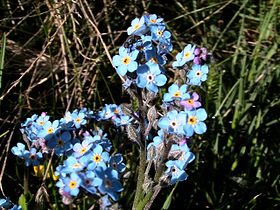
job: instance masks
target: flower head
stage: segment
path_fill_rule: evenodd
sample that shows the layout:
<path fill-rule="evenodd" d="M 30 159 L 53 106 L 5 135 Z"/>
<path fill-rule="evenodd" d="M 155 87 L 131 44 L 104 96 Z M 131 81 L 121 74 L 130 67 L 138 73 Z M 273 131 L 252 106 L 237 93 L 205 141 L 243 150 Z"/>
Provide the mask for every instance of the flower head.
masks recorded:
<path fill-rule="evenodd" d="M 119 55 L 115 55 L 113 58 L 113 65 L 118 69 L 116 69 L 118 74 L 119 74 L 122 76 L 126 75 L 127 71 L 132 72 L 133 72 L 137 69 L 138 65 L 139 64 L 135 61 L 138 55 L 139 51 L 137 50 L 135 50 L 131 52 L 128 51 L 128 49 L 122 46 L 119 49 Z"/>
<path fill-rule="evenodd" d="M 191 85 L 195 85 L 200 86 L 202 82 L 207 80 L 207 75 L 209 70 L 207 65 L 201 65 L 203 66 L 198 65 L 194 64 L 196 65 L 193 65 L 192 69 L 188 72 L 187 77 L 189 80 L 189 84 Z"/>
<path fill-rule="evenodd" d="M 159 120 L 158 125 L 161 129 L 166 129 L 168 133 L 173 134 L 184 134 L 184 132 L 183 127 L 186 121 L 186 113 L 184 112 L 178 112 L 177 110 L 173 110 L 169 112 Z"/>
<path fill-rule="evenodd" d="M 197 108 L 201 106 L 201 103 L 197 100 L 199 99 L 199 95 L 195 92 L 193 92 L 190 96 L 190 97 L 185 99 L 185 100 L 180 101 L 180 104 L 185 107 L 185 110 L 190 111 Z"/>
<path fill-rule="evenodd" d="M 131 21 L 131 25 L 127 30 L 128 35 L 136 35 L 140 36 L 140 35 L 144 34 L 144 33 L 146 29 L 147 28 L 145 24 L 145 20 L 144 17 L 140 17 L 142 18 L 135 18 L 135 19 Z"/>
<path fill-rule="evenodd" d="M 114 201 L 118 200 L 118 194 L 115 192 L 120 192 L 124 189 L 123 188 L 120 182 L 119 183 L 118 172 L 110 167 L 105 169 L 101 167 L 99 167 L 95 170 L 98 178 L 102 179 L 102 184 L 98 186 L 98 190 L 103 194 L 107 193 Z"/>
<path fill-rule="evenodd" d="M 185 126 L 184 124 L 184 129 L 186 136 L 190 137 L 191 136 L 195 133 L 194 132 L 198 134 L 202 134 L 207 131 L 205 130 L 207 129 L 206 125 L 203 121 L 207 118 L 207 114 L 205 110 L 206 109 L 200 108 L 199 109 L 192 111 L 187 111 L 187 118 Z"/>
<path fill-rule="evenodd" d="M 168 93 L 165 93 L 163 99 L 164 102 L 170 102 L 174 100 L 183 100 L 190 97 L 189 95 L 190 94 L 186 92 L 187 90 L 187 85 L 185 84 L 180 87 L 175 83 L 171 85 L 168 89 Z"/>
<path fill-rule="evenodd" d="M 158 65 L 152 68 L 150 68 L 146 65 L 142 65 L 142 68 L 139 68 L 137 71 L 138 76 L 137 77 L 136 82 L 137 86 L 141 88 L 145 88 L 145 87 L 150 91 L 156 93 L 158 92 L 158 87 L 159 87 L 163 86 L 166 82 L 167 81 L 167 77 L 163 74 L 161 72 Z"/>
<path fill-rule="evenodd" d="M 189 61 L 193 60 L 194 58 L 194 51 L 196 46 L 194 45 L 188 44 L 184 49 L 184 50 L 176 55 L 176 61 L 172 63 L 173 68 L 180 67 L 181 67 L 186 63 Z"/>
<path fill-rule="evenodd" d="M 25 161 L 25 165 L 28 166 L 32 165 L 35 166 L 39 165 L 39 161 L 42 157 L 42 153 L 40 152 L 36 152 L 38 151 L 34 148 L 31 148 L 29 151 L 27 150 L 24 151 L 24 153 L 23 157 Z"/>

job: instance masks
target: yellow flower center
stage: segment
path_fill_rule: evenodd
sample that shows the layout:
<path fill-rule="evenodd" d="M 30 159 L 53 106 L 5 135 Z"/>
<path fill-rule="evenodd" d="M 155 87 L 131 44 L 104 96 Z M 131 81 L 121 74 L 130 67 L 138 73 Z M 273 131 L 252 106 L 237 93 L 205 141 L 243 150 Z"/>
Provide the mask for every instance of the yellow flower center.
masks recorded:
<path fill-rule="evenodd" d="M 77 187 L 77 182 L 73 180 L 69 182 L 69 185 L 70 189 L 73 189 Z"/>
<path fill-rule="evenodd" d="M 128 65 L 130 62 L 130 57 L 126 56 L 128 57 L 124 57 L 122 60 L 122 63 L 126 65 Z"/>
<path fill-rule="evenodd" d="M 98 154 L 97 154 L 93 156 L 93 161 L 97 163 L 99 163 L 101 160 L 101 156 Z"/>
<path fill-rule="evenodd" d="M 80 168 L 81 164 L 80 163 L 76 163 L 72 165 L 72 168 Z"/>
<path fill-rule="evenodd" d="M 55 130 L 51 127 L 50 126 L 47 130 L 47 134 L 52 134 L 54 131 Z"/>
<path fill-rule="evenodd" d="M 134 28 L 135 31 L 139 29 L 141 25 L 139 24 L 135 24 L 133 28 Z"/>
<path fill-rule="evenodd" d="M 189 99 L 186 101 L 188 103 L 186 104 L 193 105 L 194 102 L 193 99 Z"/>
<path fill-rule="evenodd" d="M 180 91 L 176 91 L 173 95 L 175 97 L 181 97 L 181 92 Z"/>
<path fill-rule="evenodd" d="M 163 35 L 163 31 L 159 30 L 157 30 L 157 35 L 161 37 Z"/>
<path fill-rule="evenodd" d="M 153 56 L 150 60 L 152 61 L 150 62 L 157 63 L 158 63 L 158 59 L 154 57 Z"/>
<path fill-rule="evenodd" d="M 86 148 L 82 148 L 80 151 L 80 152 L 82 155 L 88 150 Z"/>
<path fill-rule="evenodd" d="M 45 125 L 44 124 L 44 121 L 40 121 L 37 123 L 41 126 Z"/>
<path fill-rule="evenodd" d="M 184 55 L 185 58 L 188 58 L 191 54 L 188 50 Z"/>
<path fill-rule="evenodd" d="M 188 119 L 188 124 L 189 124 L 193 125 L 197 123 L 197 118 L 194 116 L 190 116 Z"/>
<path fill-rule="evenodd" d="M 152 23 L 156 23 L 156 19 L 150 19 L 151 24 Z"/>
<path fill-rule="evenodd" d="M 76 117 L 75 122 L 80 123 L 81 122 L 81 118 L 77 118 Z"/>

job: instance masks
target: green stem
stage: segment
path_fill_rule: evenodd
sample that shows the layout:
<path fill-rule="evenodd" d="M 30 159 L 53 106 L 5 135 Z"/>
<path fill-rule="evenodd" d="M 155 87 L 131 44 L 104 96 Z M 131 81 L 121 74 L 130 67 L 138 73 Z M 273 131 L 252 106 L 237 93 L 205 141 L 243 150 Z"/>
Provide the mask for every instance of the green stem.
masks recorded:
<path fill-rule="evenodd" d="M 24 195 L 27 196 L 29 189 L 28 182 L 29 184 L 29 168 L 28 167 L 24 167 Z"/>
<path fill-rule="evenodd" d="M 141 146 L 143 147 L 140 147 L 140 156 L 138 172 L 138 176 L 136 190 L 133 205 L 132 209 L 135 210 L 138 204 L 143 197 L 143 185 L 145 177 L 145 172 L 146 160 L 146 156 L 145 147 Z"/>

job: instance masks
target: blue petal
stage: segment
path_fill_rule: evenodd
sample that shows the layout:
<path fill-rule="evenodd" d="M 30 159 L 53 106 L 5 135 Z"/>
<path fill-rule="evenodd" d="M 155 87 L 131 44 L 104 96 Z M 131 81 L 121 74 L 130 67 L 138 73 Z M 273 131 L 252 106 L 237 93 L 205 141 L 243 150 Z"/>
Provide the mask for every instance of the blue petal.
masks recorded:
<path fill-rule="evenodd" d="M 117 73 L 121 75 L 122 76 L 124 76 L 127 72 L 127 66 L 123 65 L 120 65 L 117 69 Z"/>
<path fill-rule="evenodd" d="M 206 132 L 207 128 L 205 123 L 203 122 L 198 122 L 194 127 L 194 131 L 198 134 L 202 134 Z"/>
<path fill-rule="evenodd" d="M 161 74 L 157 76 L 156 75 L 155 81 L 157 86 L 163 86 L 167 81 L 167 77 L 165 75 Z"/>
<path fill-rule="evenodd" d="M 158 87 L 153 83 L 148 83 L 146 86 L 146 87 L 148 90 L 153 92 L 156 93 L 158 92 Z"/>
<path fill-rule="evenodd" d="M 196 115 L 199 120 L 200 121 L 204 121 L 207 117 L 207 111 L 206 113 L 205 109 L 201 108 L 196 111 Z"/>

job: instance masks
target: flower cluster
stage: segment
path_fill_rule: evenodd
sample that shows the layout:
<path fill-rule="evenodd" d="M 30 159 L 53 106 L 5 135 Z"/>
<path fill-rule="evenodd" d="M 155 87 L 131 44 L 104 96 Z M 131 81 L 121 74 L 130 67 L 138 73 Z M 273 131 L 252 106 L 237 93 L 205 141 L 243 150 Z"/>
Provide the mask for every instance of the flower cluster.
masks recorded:
<path fill-rule="evenodd" d="M 155 93 L 159 91 L 158 87 L 161 87 L 166 84 L 167 80 L 163 67 L 166 63 L 166 54 L 172 51 L 173 47 L 170 40 L 171 34 L 166 28 L 162 18 L 159 18 L 155 15 L 145 15 L 140 18 L 136 18 L 131 22 L 131 26 L 126 30 L 130 36 L 124 44 L 124 45 L 119 48 L 119 54 L 113 57 L 113 64 L 116 68 L 117 73 L 122 76 L 126 76 L 129 84 L 134 83 L 140 88 L 144 88 Z"/>
<path fill-rule="evenodd" d="M 205 133 L 207 129 L 205 122 L 207 114 L 200 101 L 200 96 L 193 90 L 207 80 L 208 69 L 207 62 L 208 52 L 206 48 L 201 48 L 188 43 L 176 56 L 172 56 L 173 46 L 171 40 L 171 34 L 167 29 L 163 19 L 154 14 L 147 14 L 139 18 L 135 18 L 127 30 L 129 37 L 119 49 L 118 54 L 113 57 L 113 64 L 118 74 L 125 79 L 123 86 L 131 98 L 130 103 L 120 105 L 112 104 L 106 104 L 101 110 L 96 113 L 85 108 L 66 113 L 62 119 L 51 121 L 46 112 L 39 115 L 34 115 L 22 124 L 22 133 L 28 138 L 28 148 L 20 142 L 12 148 L 12 153 L 24 160 L 26 166 L 40 166 L 40 162 L 51 154 L 63 157 L 63 163 L 57 166 L 54 175 L 58 178 L 57 187 L 64 203 L 69 205 L 82 190 L 100 198 L 100 208 L 105 209 L 111 205 L 111 201 L 117 201 L 123 188 L 120 182 L 120 178 L 126 168 L 121 154 L 117 153 L 111 155 L 112 144 L 102 129 L 91 130 L 87 128 L 89 120 L 93 119 L 96 124 L 106 120 L 112 122 L 115 126 L 125 128 L 120 131 L 126 131 L 128 139 L 139 145 L 140 160 L 139 173 L 145 171 L 144 175 L 139 174 L 138 181 L 143 184 L 137 185 L 133 209 L 140 203 L 140 199 L 153 194 L 145 192 L 155 191 L 165 185 L 172 185 L 179 181 L 187 180 L 186 166 L 196 158 L 188 146 L 189 141 L 195 134 L 199 135 Z M 156 96 L 161 90 L 166 90 L 162 99 Z M 149 171 L 153 163 L 155 173 Z M 171 63 L 169 57 L 174 57 L 177 59 Z M 145 198 L 145 202 L 149 201 Z"/>
<path fill-rule="evenodd" d="M 67 112 L 63 118 L 59 120 L 50 121 L 50 116 L 43 112 L 40 116 L 34 115 L 23 123 L 21 130 L 28 140 L 28 150 L 23 143 L 19 143 L 11 149 L 13 154 L 23 159 L 26 166 L 34 165 L 34 171 L 44 161 L 43 156 L 45 157 L 52 153 L 56 155 L 65 157 L 63 164 L 56 167 L 53 177 L 58 180 L 56 185 L 59 189 L 59 193 L 62 195 L 62 199 L 65 204 L 70 204 L 79 193 L 81 188 L 92 194 L 101 196 L 106 194 L 115 201 L 118 200 L 118 192 L 122 192 L 123 188 L 119 180 L 120 176 L 125 171 L 122 155 L 118 153 L 110 156 L 112 146 L 110 141 L 101 129 L 94 131 L 85 129 L 85 127 L 89 120 L 98 118 L 93 112 L 85 109 L 75 110 L 72 112 Z"/>
<path fill-rule="evenodd" d="M 194 160 L 194 156 L 187 145 L 187 140 L 191 138 L 194 134 L 202 134 L 206 132 L 207 128 L 204 122 L 207 118 L 207 114 L 205 109 L 201 107 L 198 94 L 192 90 L 194 86 L 200 86 L 203 82 L 207 80 L 208 68 L 206 64 L 208 53 L 207 49 L 203 47 L 201 48 L 191 44 L 187 44 L 182 51 L 175 56 L 176 60 L 171 65 L 167 58 L 172 56 L 171 52 L 173 48 L 171 41 L 171 33 L 167 30 L 163 19 L 154 14 L 147 14 L 139 18 L 135 18 L 127 30 L 129 37 L 125 43 L 119 49 L 119 54 L 113 57 L 113 63 L 118 74 L 126 79 L 124 86 L 129 92 L 139 93 L 139 89 L 142 90 L 142 95 L 139 100 L 146 100 L 146 105 L 150 107 L 154 107 L 153 100 L 149 99 L 152 93 L 157 94 L 164 85 L 169 83 L 167 77 L 172 72 L 178 72 L 179 78 L 174 77 L 172 83 L 168 86 L 168 91 L 164 93 L 161 108 L 152 114 L 155 116 L 161 115 L 163 116 L 159 119 L 149 116 L 152 112 L 148 110 L 146 114 L 149 125 L 156 123 L 159 130 L 157 131 L 158 135 L 153 137 L 147 148 L 148 159 L 154 162 L 155 167 L 159 167 L 163 162 L 167 168 L 160 179 L 173 185 L 176 181 L 182 181 L 186 179 L 187 175 L 185 171 L 187 164 Z M 147 139 L 151 139 L 152 128 L 149 126 L 144 132 L 143 136 L 147 136 Z M 129 136 L 133 136 L 131 125 L 128 132 Z M 141 131 L 134 130 L 139 135 Z M 139 112 L 146 110 L 143 107 Z M 157 97 L 151 96 L 154 100 Z"/>
<path fill-rule="evenodd" d="M 129 116 L 124 114 L 121 107 L 115 104 L 106 104 L 102 109 L 102 110 L 98 112 L 97 116 L 97 120 L 99 121 L 104 120 L 111 120 L 117 127 L 119 126 L 123 126 L 128 125 L 132 122 L 133 118 Z"/>

